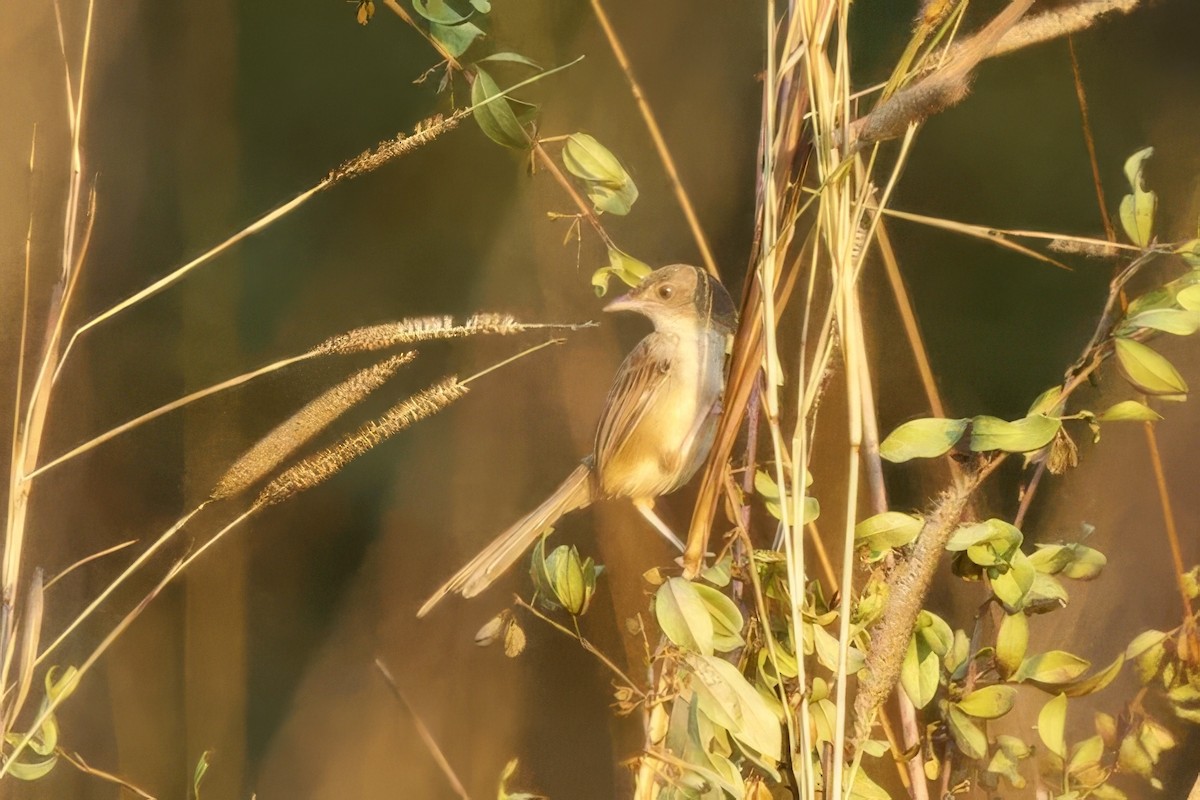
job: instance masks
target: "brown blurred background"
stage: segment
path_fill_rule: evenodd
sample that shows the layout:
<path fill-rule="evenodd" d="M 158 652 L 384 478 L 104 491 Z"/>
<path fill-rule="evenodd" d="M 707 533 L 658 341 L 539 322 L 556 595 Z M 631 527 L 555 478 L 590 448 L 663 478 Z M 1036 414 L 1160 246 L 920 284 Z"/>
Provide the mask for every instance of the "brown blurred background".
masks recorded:
<path fill-rule="evenodd" d="M 63 744 L 163 798 L 186 796 L 197 757 L 213 749 L 205 798 L 435 798 L 452 796 L 406 716 L 371 665 L 382 658 L 473 794 L 490 797 L 505 761 L 520 756 L 519 784 L 561 800 L 621 797 L 641 733 L 636 719 L 613 719 L 605 670 L 556 631 L 530 623 L 528 651 L 516 661 L 472 644 L 471 634 L 528 583 L 522 570 L 476 602 L 447 604 L 423 622 L 412 618 L 420 599 L 483 543 L 545 494 L 588 449 L 595 417 L 620 356 L 646 329 L 641 320 L 604 319 L 602 327 L 481 381 L 468 398 L 361 459 L 330 483 L 264 515 L 225 541 L 153 605 L 107 656 L 62 714 Z M 600 314 L 586 278 L 603 254 L 589 238 L 578 270 L 563 226 L 544 212 L 572 210 L 555 185 L 466 125 L 412 156 L 331 192 L 80 342 L 57 392 L 46 451 L 53 454 L 140 412 L 358 325 L 416 315 L 502 310 L 532 321 L 585 320 Z M 410 83 L 437 59 L 386 7 L 363 29 L 350 3 L 209 2 L 97 4 L 86 113 L 86 169 L 97 176 L 99 214 L 76 320 L 89 318 L 313 183 L 339 162 L 440 109 L 430 87 Z M 1065 45 L 1060 41 L 985 65 L 968 102 L 927 124 L 895 198 L 899 208 L 999 226 L 1101 232 Z M 897 223 L 893 229 L 946 399 L 954 414 L 1022 415 L 1031 398 L 1056 380 L 1089 335 L 1109 278 L 1100 264 L 1065 273 L 971 241 Z M 754 5 L 612 2 L 610 12 L 657 112 L 727 282 L 737 294 L 751 238 L 762 24 Z M 256 437 L 352 367 L 333 360 L 299 367 L 165 419 L 51 473 L 36 486 L 31 563 L 54 572 L 82 555 L 130 538 L 149 540 L 205 495 L 224 467 Z M 1200 162 L 1200 56 L 1194 44 L 1200 13 L 1188 0 L 1165 0 L 1076 39 L 1111 206 L 1120 198 L 1124 157 L 1148 143 L 1159 148 L 1149 168 L 1167 239 L 1194 235 Z M 1069 479 L 1047 487 L 1026 528 L 1031 539 L 1070 536 L 1086 521 L 1112 565 L 1100 582 L 1073 586 L 1070 610 L 1040 622 L 1047 640 L 1073 633 L 1083 654 L 1104 663 L 1140 629 L 1175 625 L 1165 542 L 1140 432 L 1111 430 Z M 642 191 L 632 215 L 607 223 L 626 250 L 655 265 L 699 258 L 627 90 L 586 3 L 495 0 L 491 32 L 495 45 L 553 66 L 585 53 L 586 61 L 528 92 L 542 103 L 545 134 L 589 131 L 622 157 Z M 28 147 L 36 122 L 39 160 L 33 181 L 35 296 L 44 296 L 57 264 L 68 150 L 62 71 L 51 4 L 0 7 L 0 375 L 14 374 L 23 239 L 30 209 Z M 609 566 L 584 633 L 614 654 L 631 646 L 623 620 L 646 607 L 640 572 L 670 556 L 628 507 L 613 504 L 568 518 L 560 534 Z M 926 411 L 876 274 L 866 290 L 876 311 L 882 428 Z M 861 83 L 882 79 L 902 48 L 916 4 L 858 0 L 854 18 Z M 1160 427 L 1190 563 L 1197 560 L 1193 404 L 1172 409 Z M 386 401 L 449 372 L 470 373 L 534 339 L 433 344 L 384 391 Z M 56 631 L 127 562 L 126 552 L 81 570 L 51 592 L 48 626 Z M 62 765 L 38 785 L 0 787 L 13 797 L 115 798 L 117 790 Z M 64 662 L 78 661 L 148 584 L 126 591 L 63 651 Z M 76 0 L 62 5 L 69 53 L 78 53 L 85 7 Z M 897 506 L 921 506 L 928 487 L 896 471 Z M 662 502 L 665 517 L 683 527 L 690 508 L 688 490 Z M 1200 372 L 1191 341 L 1170 348 L 1194 383 Z M 233 511 L 216 507 L 193 530 L 209 534 Z M 1013 514 L 1013 492 L 996 490 L 994 514 Z M 5 379 L 0 419 L 11 418 L 11 380 Z M 1184 763 L 1171 789 L 1191 783 Z"/>

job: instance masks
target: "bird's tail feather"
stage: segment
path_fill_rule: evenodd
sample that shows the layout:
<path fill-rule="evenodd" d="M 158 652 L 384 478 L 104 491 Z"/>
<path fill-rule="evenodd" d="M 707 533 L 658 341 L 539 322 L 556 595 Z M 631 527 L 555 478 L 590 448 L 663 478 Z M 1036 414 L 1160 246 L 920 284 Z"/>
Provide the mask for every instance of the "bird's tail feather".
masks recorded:
<path fill-rule="evenodd" d="M 448 594 L 457 593 L 469 598 L 481 593 L 514 564 L 533 543 L 564 514 L 589 505 L 592 499 L 590 465 L 585 463 L 574 470 L 549 498 L 506 530 L 434 592 L 417 613 L 417 617 L 423 617 Z"/>

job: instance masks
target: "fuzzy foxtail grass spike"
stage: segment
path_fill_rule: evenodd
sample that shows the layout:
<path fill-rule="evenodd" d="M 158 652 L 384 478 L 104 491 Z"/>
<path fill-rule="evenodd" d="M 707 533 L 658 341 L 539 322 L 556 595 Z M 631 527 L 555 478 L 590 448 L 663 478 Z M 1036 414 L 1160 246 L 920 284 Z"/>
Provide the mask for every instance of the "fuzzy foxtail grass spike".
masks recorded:
<path fill-rule="evenodd" d="M 379 419 L 368 423 L 336 444 L 298 462 L 269 483 L 255 500 L 254 507 L 278 504 L 299 493 L 316 486 L 331 477 L 352 461 L 387 439 L 418 421 L 436 413 L 467 393 L 468 389 L 454 375 L 431 386 L 394 406 Z"/>
<path fill-rule="evenodd" d="M 417 356 L 416 351 L 407 351 L 359 371 L 318 396 L 276 427 L 238 458 L 219 480 L 211 495 L 211 499 L 218 500 L 237 494 L 260 480 L 289 456 L 323 430 L 337 418 L 360 402 L 390 379 L 403 366 L 411 362 Z"/>
<path fill-rule="evenodd" d="M 522 323 L 511 315 L 483 313 L 472 316 L 459 325 L 450 316 L 437 316 L 414 318 L 358 328 L 330 338 L 315 347 L 314 352 L 321 354 L 346 354 L 379 350 L 395 346 L 427 341 L 452 339 L 478 335 L 512 335 L 535 330 L 550 329 L 576 330 L 595 326 L 596 322 L 574 323 Z"/>

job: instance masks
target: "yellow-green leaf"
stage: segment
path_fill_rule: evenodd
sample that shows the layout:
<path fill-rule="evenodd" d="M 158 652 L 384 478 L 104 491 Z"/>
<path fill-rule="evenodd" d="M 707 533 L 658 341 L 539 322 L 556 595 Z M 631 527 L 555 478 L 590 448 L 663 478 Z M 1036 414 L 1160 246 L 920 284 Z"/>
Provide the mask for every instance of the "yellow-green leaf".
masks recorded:
<path fill-rule="evenodd" d="M 949 728 L 957 746 L 970 759 L 983 759 L 987 754 L 987 738 L 983 731 L 966 715 L 954 706 L 949 706 L 947 718 Z"/>
<path fill-rule="evenodd" d="M 502 97 L 477 108 L 472 112 L 482 131 L 495 142 L 503 146 L 515 149 L 526 149 L 530 143 L 528 134 L 520 123 L 512 109 L 508 98 Z M 491 75 L 476 65 L 475 76 L 471 88 L 471 101 L 474 106 L 501 92 Z"/>
<path fill-rule="evenodd" d="M 1049 443 L 1058 432 L 1062 424 L 1060 420 L 1039 414 L 1034 414 L 1012 422 L 984 415 L 973 418 L 971 427 L 970 448 L 974 452 L 995 451 L 1021 453 L 1035 451 Z"/>
<path fill-rule="evenodd" d="M 964 419 L 923 418 L 906 422 L 894 430 L 879 446 L 879 453 L 882 458 L 895 463 L 905 462 L 914 458 L 929 458 L 941 456 L 950 450 L 962 436 L 969 421 Z"/>
<path fill-rule="evenodd" d="M 781 721 L 765 700 L 734 665 L 718 657 L 685 652 L 684 657 L 693 677 L 692 686 L 697 695 L 698 708 L 713 722 L 728 731 L 739 743 L 771 762 L 777 762 L 781 758 L 782 736 Z"/>
<path fill-rule="evenodd" d="M 1128 400 L 1119 402 L 1097 415 L 1097 420 L 1101 422 L 1122 421 L 1156 421 L 1161 420 L 1162 416 L 1141 402 L 1134 400 Z"/>
<path fill-rule="evenodd" d="M 672 577 L 660 586 L 655 595 L 655 615 L 664 634 L 678 647 L 712 656 L 714 643 L 713 621 L 695 584 L 680 577 Z"/>
<path fill-rule="evenodd" d="M 1014 704 L 1017 691 L 1016 687 L 1005 685 L 991 685 L 976 690 L 966 695 L 955 705 L 964 713 L 972 717 L 982 719 L 996 719 L 1005 715 L 1011 710 Z"/>
<path fill-rule="evenodd" d="M 1061 650 L 1052 650 L 1025 659 L 1013 677 L 1015 681 L 1031 680 L 1038 683 L 1054 685 L 1068 683 L 1076 679 L 1088 669 L 1091 664 L 1087 660 Z"/>
<path fill-rule="evenodd" d="M 1115 350 L 1119 365 L 1124 375 L 1135 387 L 1148 394 L 1161 395 L 1186 394 L 1188 390 L 1187 383 L 1169 361 L 1151 348 L 1139 342 L 1129 339 L 1117 338 L 1114 343 Z"/>
<path fill-rule="evenodd" d="M 995 652 L 996 667 L 1002 677 L 1008 678 L 1019 668 L 1027 651 L 1029 635 L 1027 618 L 1023 612 L 1005 615 L 999 628 Z"/>
<path fill-rule="evenodd" d="M 733 601 L 715 588 L 697 583 L 690 583 L 692 587 L 699 596 L 707 610 L 712 622 L 713 632 L 713 647 L 715 652 L 728 652 L 743 646 L 745 642 L 740 633 L 744 624 L 741 612 Z"/>
<path fill-rule="evenodd" d="M 1039 736 L 1042 741 L 1051 752 L 1062 758 L 1066 758 L 1065 727 L 1067 708 L 1067 697 L 1063 694 L 1059 694 L 1045 704 L 1039 714 L 1037 725 Z"/>
<path fill-rule="evenodd" d="M 1133 192 L 1123 197 L 1119 210 L 1122 225 L 1128 237 L 1136 244 L 1145 248 L 1151 240 L 1157 201 L 1156 193 L 1145 189 L 1143 174 L 1144 162 L 1155 152 L 1151 146 L 1133 154 L 1125 163 L 1125 173 Z"/>
<path fill-rule="evenodd" d="M 1148 310 L 1137 314 L 1126 320 L 1125 325 L 1130 329 L 1148 328 L 1161 331 L 1175 335 L 1186 336 L 1193 334 L 1200 328 L 1200 312 L 1182 309 L 1165 308 Z"/>
<path fill-rule="evenodd" d="M 575 133 L 568 137 L 562 153 L 564 165 L 570 173 L 584 182 L 587 193 L 598 212 L 606 212 L 618 215 L 627 215 L 638 196 L 638 190 L 632 179 L 616 157 L 593 137 L 583 133 Z"/>
<path fill-rule="evenodd" d="M 920 517 L 896 511 L 888 511 L 868 518 L 855 525 L 855 545 L 867 547 L 874 551 L 883 551 L 909 544 L 917 538 L 924 524 L 924 520 Z"/>

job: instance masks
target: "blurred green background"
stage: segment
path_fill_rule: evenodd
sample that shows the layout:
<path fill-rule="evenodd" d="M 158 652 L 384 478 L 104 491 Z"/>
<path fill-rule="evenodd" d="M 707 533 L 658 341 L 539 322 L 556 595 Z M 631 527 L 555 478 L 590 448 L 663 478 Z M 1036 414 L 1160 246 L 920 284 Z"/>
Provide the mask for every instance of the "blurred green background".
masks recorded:
<path fill-rule="evenodd" d="M 382 657 L 475 796 L 489 796 L 507 758 L 521 756 L 518 783 L 557 799 L 619 797 L 642 735 L 636 719 L 612 719 L 607 675 L 563 636 L 531 623 L 529 651 L 518 660 L 472 646 L 471 635 L 527 580 L 519 573 L 476 602 L 452 604 L 421 623 L 411 615 L 429 589 L 553 486 L 588 448 L 596 414 L 620 355 L 645 331 L 642 321 L 604 318 L 602 327 L 483 380 L 464 401 L 374 451 L 323 487 L 262 515 L 218 547 L 131 628 L 62 715 L 64 744 L 163 798 L 184 796 L 200 752 L 214 750 L 204 797 L 315 798 L 450 797 L 441 777 L 371 663 Z M 48 436 L 50 454 L 179 395 L 365 324 L 416 315 L 504 311 L 534 322 L 598 318 L 588 276 L 604 254 L 586 231 L 581 267 L 546 212 L 573 210 L 552 181 L 466 124 L 415 154 L 321 196 L 161 295 L 88 335 L 62 378 Z M 87 103 L 86 169 L 97 176 L 98 218 L 76 320 L 90 317 L 308 187 L 345 159 L 446 107 L 417 77 L 438 59 L 382 2 L 370 26 L 358 26 L 353 3 L 205 2 L 97 4 Z M 1102 234 L 1065 41 L 985 63 L 966 102 L 925 125 L 893 201 L 901 209 L 1002 227 Z M 941 385 L 952 413 L 1017 415 L 1072 362 L 1090 334 L 1110 276 L 1099 261 L 1064 272 L 978 242 L 900 222 L 891 226 Z M 754 4 L 608 4 L 732 290 L 740 288 L 751 239 L 763 24 Z M 36 490 L 34 562 L 53 572 L 86 553 L 133 537 L 147 541 L 202 498 L 224 467 L 263 432 L 352 367 L 332 360 L 295 368 L 151 426 L 49 474 Z M 1148 179 L 1159 194 L 1164 238 L 1194 236 L 1200 163 L 1200 8 L 1190 0 L 1163 0 L 1076 38 L 1110 212 L 1125 188 L 1120 168 L 1129 152 L 1154 144 Z M 543 133 L 591 132 L 621 157 L 642 190 L 632 215 L 606 224 L 627 251 L 654 265 L 699 259 L 624 82 L 585 2 L 495 0 L 488 45 L 554 65 L 586 53 L 586 61 L 526 93 L 543 104 Z M 8 109 L 0 140 L 3 375 L 13 375 L 23 238 L 31 202 L 26 167 L 32 125 L 38 123 L 34 253 L 43 295 L 55 271 L 68 143 L 53 7 L 10 4 L 0 11 L 0 107 Z M 1139 436 L 1105 433 L 1109 448 L 1035 513 L 1033 524 L 1059 530 L 1087 520 L 1120 549 L 1119 535 L 1144 537 L 1139 559 L 1096 585 L 1115 607 L 1075 630 L 1103 654 L 1173 611 L 1168 598 L 1115 599 L 1167 572 Z M 562 533 L 611 567 L 585 633 L 602 645 L 638 658 L 622 622 L 644 606 L 639 572 L 670 557 L 624 506 L 605 506 L 564 522 Z M 879 274 L 870 274 L 865 292 L 879 322 L 871 332 L 884 430 L 926 410 Z M 858 0 L 852 18 L 859 85 L 882 80 L 906 42 L 916 3 Z M 451 371 L 467 374 L 536 340 L 432 344 L 359 418 Z M 1189 416 L 1182 410 L 1162 428 L 1190 544 L 1195 541 Z M 50 597 L 55 629 L 126 562 L 121 554 L 82 570 Z M 2 789 L 17 797 L 116 797 L 116 789 L 63 767 L 37 786 Z M 78 660 L 138 595 L 132 590 L 85 629 L 63 660 Z M 68 52 L 78 53 L 85 6 L 63 4 Z M 661 504 L 681 528 L 690 507 L 688 490 Z M 896 476 L 901 501 L 920 506 L 928 488 Z M 200 541 L 234 511 L 217 507 L 195 523 Z M 1170 352 L 1195 375 L 1200 362 L 1181 345 Z M 1000 6 L 976 3 L 976 20 Z M 993 499 L 1011 514 L 1011 492 Z"/>

